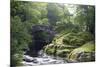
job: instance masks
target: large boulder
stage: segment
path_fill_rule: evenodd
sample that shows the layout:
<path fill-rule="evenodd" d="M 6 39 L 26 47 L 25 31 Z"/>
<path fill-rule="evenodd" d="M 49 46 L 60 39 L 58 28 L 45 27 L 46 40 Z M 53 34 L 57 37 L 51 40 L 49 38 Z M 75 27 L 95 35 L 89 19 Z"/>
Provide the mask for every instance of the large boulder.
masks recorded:
<path fill-rule="evenodd" d="M 50 44 L 46 46 L 45 45 L 44 52 L 50 55 L 62 57 L 65 58 L 63 57 L 67 57 L 67 53 L 68 54 L 74 49 L 70 49 L 74 47 L 72 46 L 59 44 L 59 45 L 54 44 Z"/>
<path fill-rule="evenodd" d="M 93 35 L 91 33 L 87 32 L 80 32 L 78 33 L 68 33 L 62 34 L 54 38 L 51 44 L 46 45 L 44 48 L 44 52 L 50 55 L 57 56 L 64 58 L 69 58 L 68 60 L 71 60 L 69 57 L 73 58 L 74 57 L 78 57 L 75 55 L 81 56 L 76 60 L 75 59 L 72 61 L 71 62 L 75 61 L 75 62 L 78 61 L 83 61 L 80 59 L 83 59 L 83 56 L 87 55 L 85 56 L 89 57 L 94 56 L 94 54 L 95 52 L 90 50 L 93 48 L 94 50 L 94 43 L 89 41 L 94 41 Z M 89 49 L 91 52 L 88 53 Z M 82 60 L 85 61 L 85 60 L 86 59 Z M 76 51 L 78 52 L 73 52 Z M 94 60 L 93 58 L 92 60 Z M 87 61 L 89 61 L 88 59 Z M 88 42 L 90 43 L 87 43 Z"/>
<path fill-rule="evenodd" d="M 28 62 L 32 62 L 33 60 L 33 58 L 27 55 L 24 55 L 23 58 L 24 61 Z"/>
<path fill-rule="evenodd" d="M 95 59 L 95 45 L 93 41 L 92 41 L 90 42 L 89 42 L 80 47 L 75 49 L 69 54 L 68 58 L 69 62 L 74 62 L 72 61 L 81 62 L 85 62 L 94 61 Z"/>
<path fill-rule="evenodd" d="M 35 56 L 37 56 L 38 51 L 39 51 L 46 45 L 52 42 L 53 38 L 55 34 L 53 28 L 51 26 L 45 25 L 36 25 L 32 27 L 32 42 L 29 46 L 30 51 L 29 49 L 28 53 L 30 53 L 30 55 Z"/>
<path fill-rule="evenodd" d="M 91 41 L 94 39 L 92 34 L 88 32 L 81 32 L 77 33 L 68 33 L 63 39 L 63 43 L 68 45 L 81 46 L 86 43 L 86 42 Z"/>

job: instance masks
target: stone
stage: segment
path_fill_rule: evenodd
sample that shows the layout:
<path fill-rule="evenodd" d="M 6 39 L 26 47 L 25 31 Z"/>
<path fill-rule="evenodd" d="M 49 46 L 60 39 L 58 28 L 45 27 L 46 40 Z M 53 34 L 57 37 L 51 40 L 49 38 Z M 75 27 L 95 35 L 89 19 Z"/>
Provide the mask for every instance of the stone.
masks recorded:
<path fill-rule="evenodd" d="M 33 59 L 32 63 L 33 61 L 33 63 L 37 63 L 40 62 L 36 60 L 38 59 Z"/>
<path fill-rule="evenodd" d="M 32 62 L 33 60 L 33 58 L 27 55 L 24 55 L 23 60 L 27 62 Z"/>
<path fill-rule="evenodd" d="M 44 59 L 43 62 L 46 62 L 50 60 L 51 59 Z"/>

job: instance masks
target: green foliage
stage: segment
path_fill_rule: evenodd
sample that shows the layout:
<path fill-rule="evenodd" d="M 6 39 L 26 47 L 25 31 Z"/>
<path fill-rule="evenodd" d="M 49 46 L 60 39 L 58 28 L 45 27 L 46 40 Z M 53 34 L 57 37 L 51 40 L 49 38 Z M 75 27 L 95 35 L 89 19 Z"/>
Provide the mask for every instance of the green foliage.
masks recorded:
<path fill-rule="evenodd" d="M 64 4 L 60 4 L 54 3 L 56 4 L 52 3 L 48 3 L 47 8 L 48 12 L 47 16 L 50 24 L 53 26 L 54 26 L 55 29 L 55 26 L 59 25 L 59 23 L 62 24 L 62 23 L 66 23 L 70 21 L 69 16 L 70 14 L 68 10 Z"/>
<path fill-rule="evenodd" d="M 56 33 L 55 37 L 52 42 L 52 43 L 46 46 L 45 46 L 44 50 L 47 54 L 56 56 L 65 57 L 69 54 L 70 60 L 70 58 L 75 60 L 80 53 L 77 52 L 90 52 L 86 54 L 91 54 L 92 51 L 94 51 L 94 43 L 90 43 L 90 42 L 89 41 L 94 41 L 95 31 L 95 8 L 94 6 L 78 5 L 68 5 L 64 4 L 50 3 L 43 3 L 37 2 L 39 3 L 33 2 L 19 1 L 11 0 L 11 65 L 14 66 L 18 66 L 22 60 L 23 53 L 23 49 L 28 47 L 28 44 L 31 43 L 32 39 L 31 30 L 32 32 L 32 26 L 35 25 L 45 25 L 52 26 Z M 40 33 L 36 33 L 37 37 L 41 38 L 45 37 L 47 38 L 48 36 L 46 32 L 42 32 Z M 90 61 L 90 59 L 86 60 L 83 61 Z M 73 13 L 71 13 L 71 10 L 75 12 Z M 80 61 L 79 58 L 78 60 Z M 83 47 L 80 47 L 81 46 Z M 77 48 L 78 47 L 80 48 Z"/>
<path fill-rule="evenodd" d="M 92 41 L 94 39 L 92 34 L 88 32 L 81 32 L 77 33 L 69 33 L 64 37 L 63 42 L 65 44 L 69 45 L 80 46 L 89 41 Z"/>
<path fill-rule="evenodd" d="M 76 14 L 76 15 L 74 19 L 76 24 L 79 24 L 82 31 L 87 31 L 93 33 L 91 34 L 95 34 L 95 7 L 94 6 L 90 6 L 80 5 L 78 7 L 77 5 Z"/>
<path fill-rule="evenodd" d="M 23 54 L 23 52 L 22 49 L 26 48 L 26 46 L 28 46 L 28 43 L 31 42 L 31 35 L 28 33 L 28 30 L 25 28 L 25 25 L 21 22 L 21 19 L 18 16 L 15 16 L 14 18 L 11 19 L 11 58 L 12 60 L 11 61 L 12 62 L 11 65 L 13 65 L 15 66 L 18 65 L 18 63 L 20 63 L 21 60 L 23 59 L 19 55 Z M 15 55 L 18 54 L 17 57 Z M 15 64 L 15 65 L 14 64 Z"/>
<path fill-rule="evenodd" d="M 12 57 L 11 62 L 11 67 L 16 66 L 21 66 L 23 65 L 19 62 L 21 62 L 23 57 L 22 56 L 21 54 L 14 54 L 16 55 L 11 55 L 11 59 Z"/>
<path fill-rule="evenodd" d="M 21 2 L 11 1 L 11 33 L 10 31 L 11 35 L 11 66 L 17 66 L 21 65 L 21 62 L 23 58 L 22 55 L 23 57 L 23 49 L 27 47 L 28 47 L 28 45 L 31 41 L 31 37 L 29 28 L 30 30 L 31 28 L 31 23 L 27 23 L 26 18 L 27 17 L 25 17 L 27 13 L 25 12 L 25 15 L 24 13 L 23 15 L 24 11 L 23 13 L 24 9 L 26 11 L 26 9 L 22 7 L 25 7 L 23 5 L 27 4 L 25 3 L 27 2 Z M 20 14 L 21 12 L 22 14 Z"/>
<path fill-rule="evenodd" d="M 11 23 L 11 32 L 12 40 L 13 40 L 15 41 L 11 41 L 17 44 L 22 44 L 26 44 L 31 41 L 30 37 L 31 39 L 31 35 L 29 35 L 28 31 L 25 27 L 25 26 L 21 21 L 19 17 L 15 16 L 16 17 L 12 18 Z M 20 46 L 22 45 L 20 45 L 19 48 L 22 48 Z M 14 40 L 14 39 L 15 39 L 16 40 Z"/>
<path fill-rule="evenodd" d="M 89 41 L 95 40 L 94 39 L 94 38 L 92 34 L 88 32 L 79 32 L 77 35 L 84 40 L 88 42 Z"/>
<path fill-rule="evenodd" d="M 73 46 L 66 45 L 58 44 L 60 45 L 56 44 L 52 44 L 45 46 L 44 50 L 47 54 L 55 56 L 64 57 L 62 58 L 67 57 L 67 54 L 71 51 L 73 50 Z"/>
<path fill-rule="evenodd" d="M 95 49 L 94 48 L 94 44 L 92 47 L 93 42 L 91 42 L 88 41 L 93 41 L 94 39 L 92 34 L 88 32 L 81 32 L 77 33 L 66 33 L 58 37 L 55 37 L 52 43 L 53 44 L 50 44 L 44 47 L 46 48 L 44 50 L 47 54 L 57 56 L 65 58 L 69 56 L 67 55 L 71 55 L 73 50 L 77 49 L 79 46 L 80 50 L 76 51 L 79 52 L 83 50 L 84 52 L 84 50 L 89 51 L 91 51 L 91 48 Z M 76 59 L 77 55 L 76 57 L 77 53 L 75 53 L 75 57 L 73 54 L 73 58 L 74 56 Z M 90 55 L 92 53 L 89 53 L 89 57 Z M 85 43 L 87 44 L 85 45 L 84 46 Z M 88 42 L 90 43 L 86 43 Z M 82 45 L 82 49 L 81 47 Z M 87 61 L 89 61 L 88 59 Z M 84 60 L 85 62 L 85 59 Z"/>
<path fill-rule="evenodd" d="M 66 58 L 68 54 L 69 54 L 71 50 L 67 49 L 61 49 L 63 50 L 58 50 L 57 52 L 57 56 L 61 57 Z"/>

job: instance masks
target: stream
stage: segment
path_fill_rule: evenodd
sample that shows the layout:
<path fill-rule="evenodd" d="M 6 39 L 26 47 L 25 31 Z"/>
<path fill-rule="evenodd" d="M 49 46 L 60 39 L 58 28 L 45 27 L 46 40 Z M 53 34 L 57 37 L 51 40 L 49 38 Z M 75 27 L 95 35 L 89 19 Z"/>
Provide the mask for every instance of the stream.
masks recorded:
<path fill-rule="evenodd" d="M 22 62 L 23 65 L 25 66 L 29 66 L 40 65 L 53 64 L 61 64 L 66 63 L 68 62 L 59 57 L 56 57 L 56 58 L 52 56 L 50 56 L 44 53 L 42 49 L 38 54 L 38 56 L 36 57 L 30 57 L 29 55 L 25 55 L 23 56 L 24 58 Z"/>

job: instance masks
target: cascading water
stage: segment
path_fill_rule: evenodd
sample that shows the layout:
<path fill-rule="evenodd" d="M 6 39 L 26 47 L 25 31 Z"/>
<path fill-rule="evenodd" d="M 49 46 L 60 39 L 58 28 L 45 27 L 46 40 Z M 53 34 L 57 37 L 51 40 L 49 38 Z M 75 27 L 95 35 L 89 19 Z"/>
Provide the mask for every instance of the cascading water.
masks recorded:
<path fill-rule="evenodd" d="M 55 35 L 55 31 L 53 30 L 52 26 L 44 25 L 46 26 L 42 25 L 36 25 L 32 27 L 32 32 L 33 40 L 32 44 L 29 45 L 29 51 L 26 52 L 26 56 L 25 54 L 24 57 L 22 58 L 24 58 L 22 63 L 26 66 L 40 65 L 51 64 L 68 63 L 66 61 L 61 58 L 57 57 L 50 56 L 43 52 L 43 50 L 42 50 L 44 46 L 51 43 Z M 36 57 L 30 57 L 34 55 Z"/>
<path fill-rule="evenodd" d="M 23 58 L 24 58 L 22 64 L 26 66 L 30 66 L 39 65 L 52 64 L 61 64 L 66 63 L 68 62 L 59 57 L 56 57 L 56 58 L 52 56 L 50 56 L 43 52 L 43 50 L 42 50 L 38 52 L 38 56 L 36 57 L 31 57 L 28 55 L 24 55 Z"/>

